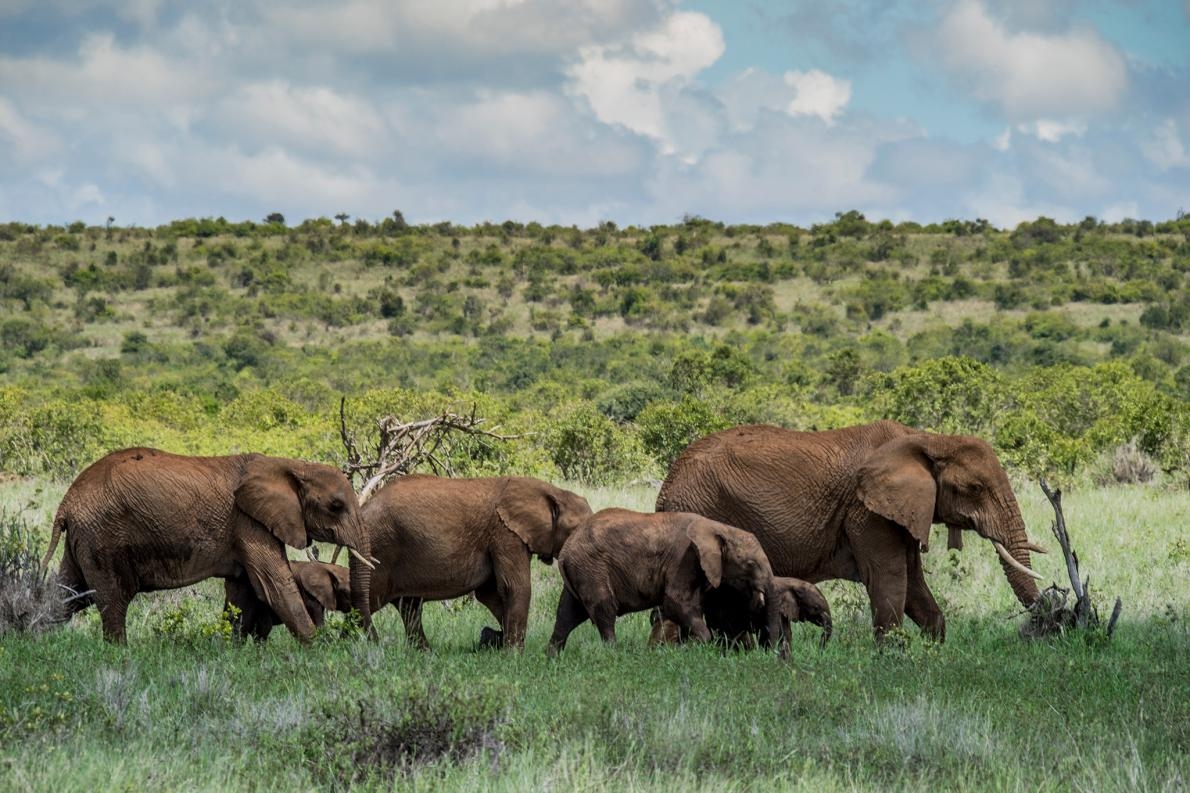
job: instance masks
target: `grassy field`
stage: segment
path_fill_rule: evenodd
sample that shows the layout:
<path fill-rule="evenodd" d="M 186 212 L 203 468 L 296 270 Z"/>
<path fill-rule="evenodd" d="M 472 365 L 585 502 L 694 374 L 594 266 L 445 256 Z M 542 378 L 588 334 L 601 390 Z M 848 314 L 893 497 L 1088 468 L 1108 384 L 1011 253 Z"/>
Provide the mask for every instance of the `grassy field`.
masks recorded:
<path fill-rule="evenodd" d="M 560 586 L 556 570 L 535 563 L 535 596 L 524 654 L 476 650 L 478 632 L 491 618 L 471 599 L 427 606 L 426 625 L 433 652 L 406 649 L 395 610 L 378 615 L 379 644 L 327 636 L 304 648 L 280 631 L 266 646 L 231 644 L 211 634 L 222 597 L 213 581 L 189 590 L 140 596 L 130 610 L 128 647 L 103 644 L 93 608 L 65 628 L 37 637 L 0 637 L 0 790 L 236 790 L 395 789 L 574 790 L 1183 790 L 1190 739 L 1190 634 L 1186 596 L 1190 557 L 1182 532 L 1190 522 L 1190 492 L 1124 487 L 1069 491 L 1065 499 L 1068 524 L 1101 603 L 1119 594 L 1126 605 L 1116 636 L 1025 641 L 1016 635 L 1020 618 L 991 548 L 971 538 L 964 553 L 929 553 L 926 574 L 949 620 L 948 640 L 943 646 L 926 642 L 912 626 L 883 652 L 873 646 L 863 592 L 854 584 L 824 585 L 835 612 L 835 638 L 820 652 L 812 628 L 800 627 L 790 664 L 764 653 L 727 653 L 712 647 L 648 649 L 645 615 L 621 619 L 619 647 L 605 648 L 589 625 L 576 631 L 561 658 L 548 660 L 543 652 Z M 14 479 L 0 485 L 0 509 L 45 529 L 64 486 Z M 579 488 L 595 506 L 652 507 L 652 488 Z M 1032 536 L 1050 546 L 1048 506 L 1034 485 L 1019 493 Z M 1063 575 L 1059 554 L 1038 561 L 1047 577 Z"/>

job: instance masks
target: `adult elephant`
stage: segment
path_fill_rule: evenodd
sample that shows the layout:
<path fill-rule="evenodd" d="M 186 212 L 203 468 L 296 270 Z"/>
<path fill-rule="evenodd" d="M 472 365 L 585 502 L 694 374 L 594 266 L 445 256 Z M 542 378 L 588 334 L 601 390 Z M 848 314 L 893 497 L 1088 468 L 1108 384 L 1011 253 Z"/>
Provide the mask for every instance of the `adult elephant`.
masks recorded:
<path fill-rule="evenodd" d="M 979 438 L 920 432 L 892 421 L 822 432 L 798 432 L 772 426 L 743 426 L 721 431 L 694 442 L 673 462 L 656 500 L 657 511 L 691 511 L 749 530 L 758 536 L 777 574 L 816 583 L 830 578 L 860 581 L 867 588 L 876 637 L 901 624 L 905 613 L 929 635 L 944 639 L 945 620 L 923 576 L 920 552 L 927 550 L 932 523 L 947 524 L 950 548 L 961 548 L 961 530 L 972 530 L 993 542 L 1012 590 L 1022 605 L 1031 606 L 1039 596 L 1028 552 L 1045 552 L 1028 539 L 1020 510 L 1005 472 L 990 446 Z"/>
<path fill-rule="evenodd" d="M 316 463 L 251 454 L 217 457 L 189 457 L 147 448 L 133 448 L 111 453 L 91 465 L 74 480 L 58 508 L 43 568 L 47 566 L 63 533 L 66 549 L 58 570 L 62 584 L 80 593 L 93 593 L 69 602 L 70 616 L 94 602 L 100 610 L 104 638 L 123 643 L 127 605 L 138 592 L 183 587 L 211 577 L 246 578 L 254 592 L 300 640 L 307 640 L 315 630 L 287 561 L 285 546 L 304 549 L 313 539 L 347 546 L 352 552 L 350 575 L 351 601 L 370 632 L 371 548 L 355 494 L 345 476 L 336 469 Z"/>
<path fill-rule="evenodd" d="M 592 512 L 583 497 L 538 479 L 523 477 L 447 478 L 425 475 L 410 475 L 395 479 L 367 500 L 362 512 L 378 559 L 372 590 L 372 604 L 375 610 L 390 602 L 400 611 L 409 643 L 424 649 L 429 647 L 422 625 L 423 601 L 450 599 L 471 593 L 490 610 L 500 626 L 500 633 L 485 630 L 485 644 L 523 646 L 531 595 L 530 561 L 533 554 L 550 564 L 571 532 Z"/>

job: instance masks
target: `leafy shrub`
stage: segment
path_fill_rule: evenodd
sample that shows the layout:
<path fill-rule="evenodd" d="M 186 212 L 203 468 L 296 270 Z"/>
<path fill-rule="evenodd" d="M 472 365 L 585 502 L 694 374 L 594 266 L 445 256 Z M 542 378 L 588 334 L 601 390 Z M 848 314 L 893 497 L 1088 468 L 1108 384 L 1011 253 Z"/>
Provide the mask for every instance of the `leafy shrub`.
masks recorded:
<path fill-rule="evenodd" d="M 647 465 L 647 456 L 638 438 L 625 430 L 601 413 L 591 403 L 577 402 L 564 406 L 552 420 L 544 434 L 545 446 L 562 476 L 567 479 L 590 484 L 606 484 L 630 479 L 644 471 Z"/>
<path fill-rule="evenodd" d="M 636 422 L 644 448 L 657 464 L 664 469 L 692 442 L 711 433 L 729 427 L 732 423 L 711 408 L 705 401 L 686 396 L 679 402 L 667 401 L 656 401 L 649 404 L 637 417 Z"/>
<path fill-rule="evenodd" d="M 154 634 L 175 643 L 193 645 L 230 643 L 234 638 L 233 623 L 239 612 L 238 607 L 228 604 L 222 612 L 216 612 L 206 598 L 185 596 L 174 606 L 165 610 L 153 626 Z"/>

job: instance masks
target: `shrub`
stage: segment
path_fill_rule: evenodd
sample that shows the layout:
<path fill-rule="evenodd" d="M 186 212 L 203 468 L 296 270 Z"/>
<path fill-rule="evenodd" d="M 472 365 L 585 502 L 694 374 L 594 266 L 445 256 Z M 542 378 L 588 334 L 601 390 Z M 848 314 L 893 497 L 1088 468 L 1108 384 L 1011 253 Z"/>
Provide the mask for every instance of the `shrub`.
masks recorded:
<path fill-rule="evenodd" d="M 592 484 L 606 484 L 629 479 L 642 473 L 647 465 L 647 457 L 639 440 L 602 414 L 591 403 L 577 402 L 563 407 L 545 432 L 546 445 L 561 475 L 567 479 Z"/>
<path fill-rule="evenodd" d="M 711 433 L 729 427 L 731 422 L 712 409 L 705 401 L 686 396 L 679 402 L 667 401 L 654 401 L 642 410 L 636 421 L 645 450 L 664 470 L 692 442 Z"/>
<path fill-rule="evenodd" d="M 39 535 L 31 528 L 21 512 L 11 513 L 0 509 L 0 637 L 10 632 L 42 632 L 61 622 L 65 615 L 65 605 L 56 573 L 43 577 L 39 557 L 40 548 Z"/>

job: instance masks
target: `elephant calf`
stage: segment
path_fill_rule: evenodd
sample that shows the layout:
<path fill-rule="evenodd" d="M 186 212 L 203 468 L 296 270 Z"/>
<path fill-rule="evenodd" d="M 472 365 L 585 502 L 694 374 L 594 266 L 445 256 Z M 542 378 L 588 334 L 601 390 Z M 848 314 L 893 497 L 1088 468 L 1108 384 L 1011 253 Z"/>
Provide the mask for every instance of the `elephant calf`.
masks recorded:
<path fill-rule="evenodd" d="M 325 624 L 325 612 L 329 610 L 349 613 L 352 609 L 349 570 L 341 566 L 315 561 L 290 561 L 290 567 L 306 610 L 316 629 Z M 232 619 L 233 631 L 238 640 L 250 637 L 263 641 L 267 639 L 273 628 L 283 622 L 270 606 L 258 597 L 245 576 L 225 580 L 225 612 L 230 604 L 239 611 Z"/>
<path fill-rule="evenodd" d="M 783 636 L 776 599 L 766 600 L 766 593 L 772 591 L 773 579 L 770 563 L 753 534 L 689 513 L 641 513 L 615 508 L 599 511 L 577 529 L 563 547 L 558 559 L 564 585 L 549 646 L 550 655 L 562 650 L 572 629 L 591 618 L 604 641 L 614 642 L 616 616 L 659 606 L 662 614 L 700 642 L 709 640 L 712 636 L 703 615 L 705 591 L 728 588 L 744 593 L 743 609 L 764 610 L 769 637 Z"/>
<path fill-rule="evenodd" d="M 750 609 L 747 595 L 726 586 L 705 593 L 703 605 L 705 620 L 712 635 L 730 647 L 754 649 L 758 637 L 762 645 L 770 645 L 773 639 L 769 634 L 765 611 Z M 782 622 L 780 639 L 783 648 L 791 641 L 791 622 L 808 622 L 823 628 L 819 646 L 825 646 L 832 633 L 831 613 L 828 602 L 817 587 L 799 579 L 787 577 L 775 577 L 767 598 L 774 599 Z M 652 629 L 649 645 L 679 643 L 686 638 L 677 624 L 663 618 L 656 609 L 651 615 Z"/>

